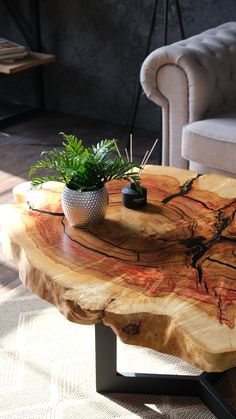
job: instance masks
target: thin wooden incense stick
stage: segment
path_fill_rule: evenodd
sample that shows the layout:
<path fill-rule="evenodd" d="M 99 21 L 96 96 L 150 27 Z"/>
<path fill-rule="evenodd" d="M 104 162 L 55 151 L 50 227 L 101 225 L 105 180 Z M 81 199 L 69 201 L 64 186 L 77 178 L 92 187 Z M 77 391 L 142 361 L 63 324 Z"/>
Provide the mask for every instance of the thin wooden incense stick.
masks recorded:
<path fill-rule="evenodd" d="M 132 133 L 130 133 L 130 162 L 133 162 L 133 144 Z"/>
<path fill-rule="evenodd" d="M 149 150 L 147 150 L 144 156 L 140 165 L 142 167 L 144 163 L 148 153 L 149 153 Z"/>
<path fill-rule="evenodd" d="M 121 156 L 121 154 L 119 149 L 116 143 L 115 142 L 115 147 L 119 156 L 120 158 Z"/>
<path fill-rule="evenodd" d="M 130 160 L 129 155 L 126 147 L 125 150 L 126 157 L 129 163 Z"/>
<path fill-rule="evenodd" d="M 151 149 L 144 162 L 143 165 L 144 167 L 147 163 L 147 162 L 149 159 L 158 141 L 158 139 L 156 139 Z"/>

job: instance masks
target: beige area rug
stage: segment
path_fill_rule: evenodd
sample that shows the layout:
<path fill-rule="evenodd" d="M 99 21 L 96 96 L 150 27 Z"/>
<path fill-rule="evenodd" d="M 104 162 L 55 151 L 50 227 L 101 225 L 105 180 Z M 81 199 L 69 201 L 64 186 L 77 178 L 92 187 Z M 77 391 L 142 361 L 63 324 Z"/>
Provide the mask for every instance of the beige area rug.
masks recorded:
<path fill-rule="evenodd" d="M 95 390 L 94 326 L 83 326 L 69 322 L 52 306 L 29 292 L 25 287 L 21 285 L 0 298 L 0 419 L 73 419 L 120 418 L 124 419 L 135 418 L 171 418 L 176 419 L 199 418 L 210 419 L 214 418 L 213 414 L 202 404 L 198 398 L 183 398 L 154 395 L 98 394 Z M 154 351 L 129 346 L 118 343 L 118 364 L 121 370 L 126 371 L 190 374 L 198 374 L 200 371 L 173 357 L 160 354 Z M 225 379 L 224 387 L 232 397 L 232 388 L 236 388 L 236 373 Z"/>

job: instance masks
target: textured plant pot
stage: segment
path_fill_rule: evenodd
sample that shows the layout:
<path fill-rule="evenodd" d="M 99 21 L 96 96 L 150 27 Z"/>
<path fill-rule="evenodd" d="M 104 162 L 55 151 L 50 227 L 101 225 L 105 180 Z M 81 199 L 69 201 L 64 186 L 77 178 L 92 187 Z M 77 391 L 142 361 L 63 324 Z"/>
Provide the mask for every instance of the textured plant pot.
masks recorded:
<path fill-rule="evenodd" d="M 69 222 L 71 226 L 83 228 L 87 228 L 93 225 L 97 224 L 102 221 L 105 216 L 109 201 L 108 191 L 105 186 L 99 190 L 84 192 L 77 190 L 72 190 L 65 186 L 62 193 L 62 206 L 65 216 Z"/>

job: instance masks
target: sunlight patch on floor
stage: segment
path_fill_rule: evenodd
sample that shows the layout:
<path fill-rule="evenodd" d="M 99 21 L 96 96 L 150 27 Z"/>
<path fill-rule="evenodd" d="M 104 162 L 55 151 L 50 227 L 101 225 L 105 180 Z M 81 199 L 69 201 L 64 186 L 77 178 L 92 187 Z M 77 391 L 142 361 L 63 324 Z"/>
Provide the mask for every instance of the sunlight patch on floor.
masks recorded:
<path fill-rule="evenodd" d="M 144 404 L 145 406 L 156 412 L 161 414 L 163 412 L 154 404 Z"/>

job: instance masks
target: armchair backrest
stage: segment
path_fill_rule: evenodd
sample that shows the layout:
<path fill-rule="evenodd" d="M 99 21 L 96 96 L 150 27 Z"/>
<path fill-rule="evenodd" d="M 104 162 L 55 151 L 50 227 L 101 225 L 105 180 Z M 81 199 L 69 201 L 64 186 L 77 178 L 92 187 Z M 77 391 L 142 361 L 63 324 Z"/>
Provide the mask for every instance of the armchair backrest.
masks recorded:
<path fill-rule="evenodd" d="M 145 92 L 149 99 L 162 107 L 165 114 L 164 119 L 165 132 L 163 142 L 166 155 L 174 150 L 173 155 L 176 154 L 176 147 L 172 145 L 172 141 L 177 141 L 178 145 L 179 159 L 177 165 L 184 167 L 184 161 L 181 157 L 181 140 L 176 139 L 176 135 L 181 136 L 182 126 L 177 127 L 172 137 L 170 126 L 172 117 L 171 112 L 181 112 L 185 114 L 184 118 L 174 118 L 175 121 L 181 120 L 180 126 L 186 123 L 193 122 L 228 108 L 236 107 L 236 22 L 229 22 L 192 37 L 165 47 L 162 47 L 152 52 L 145 60 L 141 69 L 141 83 Z M 161 85 L 164 72 L 168 73 L 170 65 L 183 72 L 186 86 L 181 89 L 183 97 L 180 102 L 185 102 L 186 109 L 176 109 L 176 106 L 171 106 L 175 92 L 174 83 L 174 79 L 170 80 L 172 88 L 169 87 L 165 93 L 165 84 Z M 164 160 L 164 164 L 173 164 L 167 156 Z M 181 80 L 177 76 L 175 80 Z"/>

